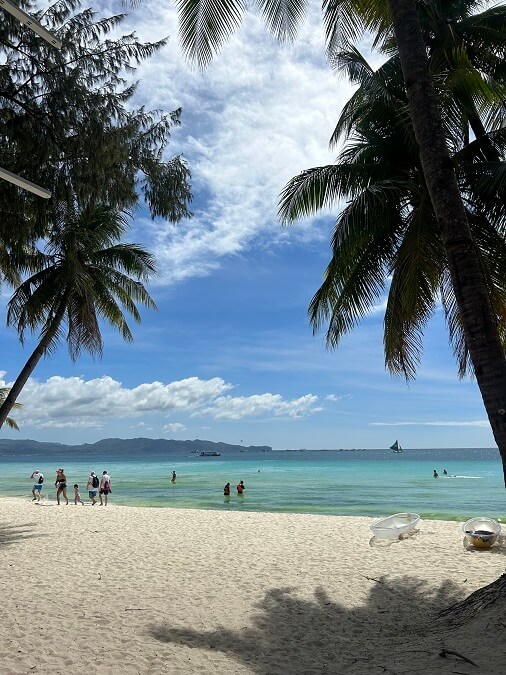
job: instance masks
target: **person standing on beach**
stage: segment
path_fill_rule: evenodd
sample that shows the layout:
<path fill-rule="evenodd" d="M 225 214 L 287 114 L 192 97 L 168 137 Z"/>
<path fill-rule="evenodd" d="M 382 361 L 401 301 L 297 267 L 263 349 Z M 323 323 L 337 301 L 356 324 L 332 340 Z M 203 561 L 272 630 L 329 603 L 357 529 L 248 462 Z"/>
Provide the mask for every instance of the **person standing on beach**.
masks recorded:
<path fill-rule="evenodd" d="M 69 503 L 67 495 L 67 479 L 63 469 L 58 469 L 56 472 L 56 479 L 55 484 L 56 490 L 57 504 L 60 505 L 60 495 L 62 494 L 66 501 L 66 506 Z"/>
<path fill-rule="evenodd" d="M 94 471 L 91 471 L 90 475 L 87 482 L 87 488 L 89 497 L 92 501 L 92 505 L 96 505 L 96 499 L 100 483 L 98 477 Z"/>
<path fill-rule="evenodd" d="M 33 497 L 32 501 L 40 501 L 41 497 L 41 492 L 43 485 L 44 477 L 42 473 L 37 469 L 32 473 L 31 478 L 33 481 L 32 493 Z"/>
<path fill-rule="evenodd" d="M 99 496 L 100 500 L 100 505 L 108 505 L 108 496 L 111 491 L 111 481 L 110 477 L 104 469 L 100 484 Z"/>
<path fill-rule="evenodd" d="M 84 505 L 84 501 L 82 500 L 80 495 L 78 483 L 73 485 L 74 489 L 74 502 L 76 506 L 79 501 L 82 505 Z"/>
<path fill-rule="evenodd" d="M 238 495 L 242 495 L 245 489 L 244 483 L 242 479 L 237 486 L 237 491 Z"/>

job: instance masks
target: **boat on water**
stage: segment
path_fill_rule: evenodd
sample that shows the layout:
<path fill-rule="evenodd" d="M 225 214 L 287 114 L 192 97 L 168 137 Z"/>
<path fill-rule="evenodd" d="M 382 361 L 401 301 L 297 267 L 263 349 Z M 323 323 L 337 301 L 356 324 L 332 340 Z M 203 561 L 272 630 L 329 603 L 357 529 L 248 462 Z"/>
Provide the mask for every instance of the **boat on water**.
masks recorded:
<path fill-rule="evenodd" d="M 409 533 L 415 529 L 420 520 L 420 516 L 415 513 L 406 513 L 408 512 L 394 514 L 376 522 L 370 526 L 375 537 L 386 539 L 398 539 L 400 535 Z"/>
<path fill-rule="evenodd" d="M 395 453 L 399 453 L 403 452 L 403 450 L 397 439 L 396 439 L 392 446 L 390 446 L 390 449 Z"/>
<path fill-rule="evenodd" d="M 200 457 L 212 457 L 221 456 L 221 453 L 220 453 L 216 451 L 201 451 L 199 454 Z"/>
<path fill-rule="evenodd" d="M 472 545 L 477 548 L 490 548 L 497 540 L 501 532 L 501 525 L 496 521 L 490 518 L 484 517 L 475 517 L 463 524 L 462 528 L 467 538 Z"/>

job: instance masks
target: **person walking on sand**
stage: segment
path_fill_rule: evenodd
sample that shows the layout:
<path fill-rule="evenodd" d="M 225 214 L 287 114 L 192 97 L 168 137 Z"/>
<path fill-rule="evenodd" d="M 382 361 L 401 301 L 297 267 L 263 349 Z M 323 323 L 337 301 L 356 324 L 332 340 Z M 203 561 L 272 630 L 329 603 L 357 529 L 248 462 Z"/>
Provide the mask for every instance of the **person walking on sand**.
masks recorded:
<path fill-rule="evenodd" d="M 84 505 L 84 501 L 82 500 L 80 495 L 78 483 L 73 485 L 74 489 L 74 502 L 76 506 L 79 501 L 82 505 Z"/>
<path fill-rule="evenodd" d="M 224 496 L 230 496 L 230 484 L 228 481 L 224 487 Z"/>
<path fill-rule="evenodd" d="M 40 502 L 41 496 L 41 492 L 43 485 L 44 477 L 42 473 L 37 469 L 32 473 L 31 478 L 33 481 L 32 493 L 33 497 L 32 501 L 36 501 Z"/>
<path fill-rule="evenodd" d="M 95 472 L 91 471 L 90 475 L 87 482 L 87 488 L 89 497 L 92 501 L 92 505 L 96 505 L 96 499 L 100 483 L 99 479 Z"/>
<path fill-rule="evenodd" d="M 63 494 L 63 496 L 66 501 L 67 506 L 69 502 L 67 495 L 67 479 L 63 469 L 58 469 L 56 472 L 56 479 L 55 484 L 56 490 L 57 504 L 60 505 L 60 495 Z"/>
<path fill-rule="evenodd" d="M 237 487 L 237 491 L 238 495 L 242 495 L 245 489 L 244 483 L 243 480 L 241 480 L 236 487 Z"/>
<path fill-rule="evenodd" d="M 111 481 L 110 477 L 104 469 L 100 484 L 99 496 L 100 500 L 100 505 L 108 505 L 108 496 L 112 490 L 111 489 Z"/>

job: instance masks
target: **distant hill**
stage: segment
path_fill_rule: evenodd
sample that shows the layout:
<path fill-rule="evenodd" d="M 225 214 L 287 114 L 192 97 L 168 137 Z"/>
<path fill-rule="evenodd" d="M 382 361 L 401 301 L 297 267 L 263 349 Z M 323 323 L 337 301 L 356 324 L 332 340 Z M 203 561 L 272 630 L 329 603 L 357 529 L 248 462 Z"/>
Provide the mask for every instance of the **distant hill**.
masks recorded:
<path fill-rule="evenodd" d="M 110 438 L 100 440 L 93 444 L 67 445 L 59 443 L 40 442 L 28 439 L 22 440 L 0 439 L 0 456 L 6 456 L 17 457 L 37 455 L 42 456 L 62 455 L 66 454 L 73 455 L 110 455 L 119 454 L 140 455 L 147 453 L 187 454 L 193 451 L 216 451 L 224 454 L 231 451 L 272 452 L 271 446 L 243 446 L 197 439 L 193 440 L 176 440 L 141 438 L 130 439 Z"/>

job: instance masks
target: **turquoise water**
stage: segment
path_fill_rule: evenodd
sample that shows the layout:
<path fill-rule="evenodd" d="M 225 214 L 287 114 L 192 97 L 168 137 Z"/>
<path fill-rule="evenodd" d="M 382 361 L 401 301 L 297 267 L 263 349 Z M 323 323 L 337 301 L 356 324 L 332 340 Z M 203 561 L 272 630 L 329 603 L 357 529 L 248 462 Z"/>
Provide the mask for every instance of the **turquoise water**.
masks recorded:
<path fill-rule="evenodd" d="M 502 480 L 502 466 L 496 449 L 463 449 L 409 450 L 401 454 L 380 450 L 345 451 L 231 452 L 218 457 L 203 458 L 193 455 L 152 453 L 134 457 L 130 454 L 72 455 L 64 447 L 61 454 L 48 457 L 30 455 L 21 457 L 9 456 L 4 452 L 0 458 L 0 496 L 31 497 L 31 472 L 37 468 L 43 471 L 45 478 L 43 493 L 50 500 L 55 500 L 54 479 L 56 467 L 63 466 L 69 482 L 69 499 L 73 494 L 72 484 L 77 482 L 86 501 L 86 479 L 92 469 L 100 475 L 105 468 L 110 473 L 113 485 L 111 500 L 118 504 L 148 507 L 165 507 L 347 515 L 381 516 L 403 511 L 414 511 L 426 518 L 458 520 L 478 515 L 506 519 L 505 489 Z M 235 485 L 242 479 L 247 488 L 243 497 L 236 495 Z M 223 485 L 228 481 L 232 484 L 231 498 L 223 497 Z M 177 472 L 176 484 L 169 482 L 172 470 Z M 432 477 L 434 467 L 441 474 L 437 480 Z M 449 477 L 442 476 L 443 467 L 447 469 Z"/>

